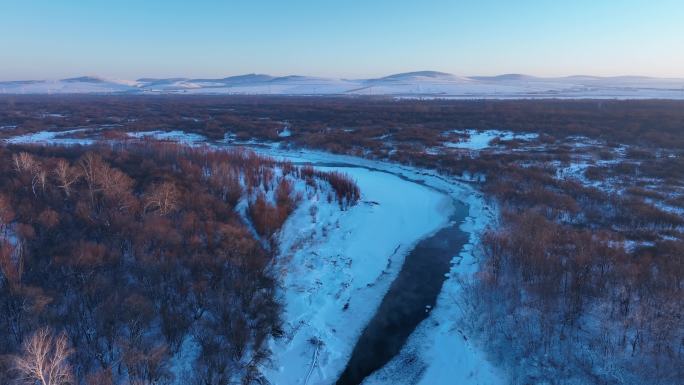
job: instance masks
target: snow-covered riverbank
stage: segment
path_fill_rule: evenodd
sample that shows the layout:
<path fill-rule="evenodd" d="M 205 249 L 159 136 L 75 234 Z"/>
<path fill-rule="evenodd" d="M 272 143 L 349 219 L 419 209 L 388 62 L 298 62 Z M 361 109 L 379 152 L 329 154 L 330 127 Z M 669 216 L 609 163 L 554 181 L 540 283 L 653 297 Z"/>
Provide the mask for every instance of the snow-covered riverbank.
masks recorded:
<path fill-rule="evenodd" d="M 458 278 L 476 271 L 475 249 L 479 235 L 495 218 L 495 212 L 478 192 L 465 183 L 441 176 L 433 172 L 394 164 L 315 151 L 293 151 L 267 147 L 257 149 L 261 153 L 294 161 L 318 164 L 345 164 L 372 169 L 338 167 L 357 178 L 366 201 L 373 200 L 380 204 L 368 207 L 364 202 L 353 211 L 329 216 L 343 224 L 327 236 L 316 235 L 301 246 L 289 264 L 300 267 L 310 264 L 285 280 L 287 311 L 285 318 L 292 329 L 299 327 L 285 339 L 274 342 L 274 368 L 267 373 L 274 384 L 332 384 L 344 366 L 359 334 L 398 271 L 403 257 L 417 241 L 445 225 L 450 213 L 440 201 L 456 199 L 465 203 L 470 211 L 460 230 L 469 234 L 469 242 L 452 260 L 452 269 L 444 284 L 436 306 L 411 336 L 401 353 L 387 365 L 366 380 L 364 384 L 504 384 L 500 374 L 487 361 L 476 345 L 463 334 L 458 324 L 460 313 L 456 302 L 461 290 Z M 307 235 L 301 221 L 306 222 L 301 213 L 286 226 L 283 235 L 285 249 L 293 242 L 292 235 Z M 347 269 L 334 265 L 341 261 L 327 257 L 330 250 L 344 249 L 347 245 L 358 247 L 359 254 L 349 253 L 342 254 L 354 269 Z M 356 237 L 363 234 L 348 231 L 346 226 L 356 226 L 355 221 L 373 217 L 366 239 L 360 242 Z M 370 288 L 357 285 L 380 272 L 391 255 L 393 263 L 381 282 Z M 381 209 L 384 203 L 399 199 L 404 203 L 398 207 L 404 213 Z M 346 287 L 345 274 L 358 274 L 352 277 L 356 283 L 355 290 Z M 396 238 L 391 226 L 396 226 L 413 238 L 403 236 Z M 410 222 L 397 223 L 395 217 L 410 217 Z M 313 224 L 308 222 L 309 230 L 322 228 L 322 223 Z M 347 311 L 345 295 L 353 295 Z M 398 240 L 403 246 L 395 251 L 392 244 Z M 426 208 L 423 202 L 432 202 Z"/>
<path fill-rule="evenodd" d="M 328 204 L 325 197 L 315 197 L 309 201 L 305 199 L 281 231 L 281 266 L 285 272 L 283 276 L 283 286 L 285 305 L 285 337 L 273 342 L 273 368 L 267 368 L 267 376 L 274 384 L 328 384 L 334 382 L 348 360 L 356 340 L 372 316 L 402 265 L 404 256 L 409 252 L 417 241 L 445 225 L 452 209 L 450 199 L 442 194 L 419 184 L 408 182 L 392 174 L 360 168 L 334 167 L 355 178 L 362 192 L 362 202 L 346 211 L 340 211 L 336 205 Z"/>

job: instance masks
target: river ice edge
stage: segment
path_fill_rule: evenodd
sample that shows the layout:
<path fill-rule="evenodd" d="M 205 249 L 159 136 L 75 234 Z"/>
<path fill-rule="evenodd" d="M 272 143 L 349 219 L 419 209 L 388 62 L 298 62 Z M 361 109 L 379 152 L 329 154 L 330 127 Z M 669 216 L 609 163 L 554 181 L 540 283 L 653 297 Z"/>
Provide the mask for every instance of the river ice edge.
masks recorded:
<path fill-rule="evenodd" d="M 477 266 L 477 245 L 481 232 L 496 221 L 497 208 L 491 203 L 486 201 L 482 194 L 468 184 L 466 180 L 445 177 L 435 172 L 396 164 L 310 150 L 283 150 L 276 147 L 267 146 L 254 149 L 262 154 L 297 162 L 345 164 L 386 172 L 424 185 L 463 203 L 468 207 L 468 215 L 460 228 L 469 235 L 469 241 L 453 259 L 451 271 L 445 281 L 434 309 L 412 334 L 400 354 L 384 367 L 366 379 L 365 385 L 395 384 L 463 384 L 504 384 L 503 376 L 489 362 L 473 340 L 463 335 L 458 323 L 461 314 L 456 302 L 461 290 L 459 279 L 476 272 Z M 316 367 L 312 364 L 319 352 L 313 341 L 304 341 L 298 345 L 301 350 L 297 352 L 277 342 L 273 343 L 275 370 L 267 371 L 267 377 L 275 384 L 332 384 L 345 365 L 339 366 L 339 362 L 346 362 L 363 325 L 351 341 L 337 341 L 343 345 L 336 345 L 338 364 L 325 368 Z M 364 314 L 368 320 L 399 270 L 393 270 L 385 286 L 377 288 L 370 314 Z M 394 268 L 400 267 L 403 258 L 415 243 L 446 224 L 443 220 L 439 225 L 411 242 L 402 252 Z M 291 360 L 296 356 L 303 357 L 308 366 L 303 377 L 297 374 L 302 368 L 296 371 Z M 348 319 L 336 317 L 326 320 L 331 324 L 349 328 Z M 439 216 L 444 219 L 449 215 L 442 211 Z M 292 317 L 286 314 L 286 322 Z M 279 357 L 286 357 L 285 362 Z"/>

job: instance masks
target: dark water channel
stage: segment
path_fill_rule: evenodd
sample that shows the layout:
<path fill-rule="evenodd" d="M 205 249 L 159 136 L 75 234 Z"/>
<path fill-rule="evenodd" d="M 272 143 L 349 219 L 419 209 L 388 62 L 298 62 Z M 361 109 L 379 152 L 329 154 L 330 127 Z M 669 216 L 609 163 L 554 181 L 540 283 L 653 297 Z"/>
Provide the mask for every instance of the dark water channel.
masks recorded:
<path fill-rule="evenodd" d="M 364 330 L 356 345 L 344 371 L 336 383 L 340 385 L 358 385 L 369 375 L 386 364 L 399 353 L 411 333 L 429 314 L 429 310 L 434 308 L 438 295 L 446 278 L 445 274 L 450 271 L 450 262 L 468 240 L 468 236 L 458 228 L 467 215 L 467 207 L 456 202 L 456 208 L 449 225 L 428 238 L 421 240 L 407 256 L 398 276 L 392 284 L 376 313 Z"/>

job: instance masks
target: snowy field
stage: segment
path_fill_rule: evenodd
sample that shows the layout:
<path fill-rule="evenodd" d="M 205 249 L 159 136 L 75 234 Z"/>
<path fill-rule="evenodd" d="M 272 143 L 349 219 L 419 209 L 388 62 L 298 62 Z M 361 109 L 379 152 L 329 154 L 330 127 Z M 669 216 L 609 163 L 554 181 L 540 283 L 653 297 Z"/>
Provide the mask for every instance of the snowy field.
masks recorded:
<path fill-rule="evenodd" d="M 54 145 L 89 145 L 94 143 L 94 141 L 89 139 L 75 138 L 69 138 L 68 136 L 86 131 L 86 129 L 75 129 L 71 130 L 58 132 L 48 131 L 42 131 L 13 137 L 4 141 L 10 144 L 31 144 Z"/>
<path fill-rule="evenodd" d="M 457 142 L 447 142 L 443 143 L 443 146 L 449 148 L 459 148 L 473 150 L 482 150 L 490 147 L 492 141 L 496 139 L 506 141 L 513 140 L 530 141 L 538 138 L 538 134 L 534 133 L 530 133 L 522 134 L 509 131 L 495 130 L 454 130 L 449 132 L 459 135 L 464 136 L 464 139 Z"/>
<path fill-rule="evenodd" d="M 197 144 L 206 140 L 204 136 L 198 134 L 188 133 L 178 130 L 173 131 L 149 131 L 131 132 L 127 133 L 128 136 L 136 139 L 151 138 L 162 141 L 171 141 L 189 145 Z"/>

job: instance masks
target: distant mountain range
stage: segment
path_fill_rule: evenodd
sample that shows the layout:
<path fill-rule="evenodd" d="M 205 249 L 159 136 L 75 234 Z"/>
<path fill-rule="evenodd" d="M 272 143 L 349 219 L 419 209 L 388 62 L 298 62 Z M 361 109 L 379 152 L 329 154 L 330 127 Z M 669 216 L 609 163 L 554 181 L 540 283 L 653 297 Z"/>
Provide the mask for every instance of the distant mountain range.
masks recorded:
<path fill-rule="evenodd" d="M 132 81 L 113 80 L 88 76 L 49 81 L 45 80 L 11 81 L 0 82 L 0 94 L 225 94 L 248 95 L 385 95 L 399 97 L 489 98 L 605 98 L 636 99 L 649 98 L 684 99 L 684 79 L 629 76 L 608 77 L 586 76 L 574 76 L 549 78 L 518 74 L 506 74 L 495 76 L 481 76 L 463 77 L 437 71 L 421 71 L 396 74 L 378 78 L 356 79 L 327 78 L 295 75 L 279 77 L 262 74 L 249 74 L 216 79 L 166 78 L 143 78 Z"/>

